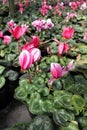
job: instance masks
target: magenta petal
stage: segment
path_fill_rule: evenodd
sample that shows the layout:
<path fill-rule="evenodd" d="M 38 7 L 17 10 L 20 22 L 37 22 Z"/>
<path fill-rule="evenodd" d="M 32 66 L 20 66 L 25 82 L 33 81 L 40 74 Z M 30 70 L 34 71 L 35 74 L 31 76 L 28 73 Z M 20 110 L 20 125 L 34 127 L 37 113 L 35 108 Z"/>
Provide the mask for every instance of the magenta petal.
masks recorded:
<path fill-rule="evenodd" d="M 51 65 L 50 69 L 51 73 L 54 78 L 60 78 L 62 75 L 62 68 L 60 64 L 56 63 L 51 63 Z"/>
<path fill-rule="evenodd" d="M 70 61 L 67 67 L 69 72 L 71 69 L 72 71 L 73 66 L 73 62 L 75 61 L 71 60 L 73 61 Z"/>
<path fill-rule="evenodd" d="M 27 50 L 23 50 L 20 54 L 19 59 L 19 63 L 22 69 L 25 70 L 29 68 L 31 66 L 32 62 L 32 58 L 30 54 Z"/>
<path fill-rule="evenodd" d="M 64 44 L 62 43 L 60 43 L 58 47 L 58 54 L 60 54 L 60 56 L 63 52 L 64 48 Z"/>
<path fill-rule="evenodd" d="M 53 76 L 49 81 L 49 83 L 51 86 L 54 81 L 55 79 Z"/>

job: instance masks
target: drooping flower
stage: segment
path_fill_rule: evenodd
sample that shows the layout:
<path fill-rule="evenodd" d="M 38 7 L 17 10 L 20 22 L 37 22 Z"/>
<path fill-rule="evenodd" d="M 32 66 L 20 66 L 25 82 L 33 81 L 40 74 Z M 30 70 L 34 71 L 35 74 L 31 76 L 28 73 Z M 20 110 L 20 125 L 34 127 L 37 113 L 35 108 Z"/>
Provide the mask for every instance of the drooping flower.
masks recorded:
<path fill-rule="evenodd" d="M 4 35 L 6 36 L 3 36 L 4 43 L 5 45 L 10 44 L 11 40 L 11 39 L 8 35 Z"/>
<path fill-rule="evenodd" d="M 50 71 L 53 77 L 56 78 L 60 78 L 62 75 L 62 68 L 60 64 L 56 63 L 51 63 Z"/>
<path fill-rule="evenodd" d="M 51 63 L 50 71 L 52 75 L 51 80 L 50 78 L 49 82 L 51 86 L 52 84 L 55 79 L 59 79 L 60 78 L 66 74 L 70 71 L 72 70 L 73 66 L 73 60 L 69 62 L 69 64 L 65 67 L 61 67 L 61 65 L 57 63 Z"/>
<path fill-rule="evenodd" d="M 29 51 L 25 50 L 24 50 L 20 53 L 19 58 L 19 63 L 21 67 L 22 70 L 25 70 L 30 68 L 32 64 L 32 57 Z"/>
<path fill-rule="evenodd" d="M 69 39 L 73 37 L 74 32 L 74 28 L 72 27 L 66 27 L 64 28 L 63 29 L 62 35 L 65 39 Z"/>
<path fill-rule="evenodd" d="M 69 47 L 70 46 L 66 43 L 61 43 L 60 41 L 60 44 L 58 46 L 58 56 L 60 56 L 64 53 L 68 53 Z"/>
<path fill-rule="evenodd" d="M 33 48 L 30 53 L 31 53 L 32 57 L 32 63 L 34 63 L 40 60 L 41 56 L 41 51 L 37 48 Z"/>

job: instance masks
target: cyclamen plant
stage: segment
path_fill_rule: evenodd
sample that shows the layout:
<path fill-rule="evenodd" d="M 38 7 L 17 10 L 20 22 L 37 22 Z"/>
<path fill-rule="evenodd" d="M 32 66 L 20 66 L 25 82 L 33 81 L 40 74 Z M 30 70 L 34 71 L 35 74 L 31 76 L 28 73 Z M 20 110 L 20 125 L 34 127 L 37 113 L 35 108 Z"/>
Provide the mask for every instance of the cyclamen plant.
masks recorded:
<path fill-rule="evenodd" d="M 64 130 L 73 130 L 71 129 L 79 130 L 81 125 L 81 130 L 85 129 L 87 127 L 87 123 L 85 123 L 87 120 L 87 87 L 86 89 L 87 81 L 87 68 L 85 62 L 87 63 L 86 58 L 87 51 L 86 47 L 87 37 L 86 20 L 85 14 L 87 2 L 83 1 L 69 2 L 60 2 L 55 0 L 53 4 L 48 0 L 43 0 L 39 5 L 37 0 L 34 2 L 28 1 L 31 8 L 25 8 L 25 3 L 20 1 L 19 5 L 20 13 L 22 13 L 20 16 L 21 19 L 18 21 L 15 20 L 15 18 L 7 23 L 7 29 L 10 35 L 9 38 L 5 31 L 0 30 L 0 36 L 1 44 L 5 43 L 4 44 L 1 48 L 0 52 L 3 60 L 4 59 L 3 52 L 3 46 L 4 46 L 8 53 L 5 52 L 5 57 L 10 64 L 12 65 L 16 64 L 20 73 L 19 84 L 15 90 L 14 97 L 19 100 L 25 103 L 29 110 L 34 116 L 38 115 L 43 117 L 43 120 L 40 122 L 44 122 L 44 117 L 41 115 L 45 115 L 51 119 L 56 123 L 59 129 Z M 52 127 L 48 129 L 48 121 L 45 128 L 45 123 L 40 126 L 39 124 L 34 126 L 29 129 L 30 130 L 34 128 L 38 129 L 41 128 L 44 130 L 47 128 L 47 130 L 53 130 Z M 32 12 L 27 12 L 27 10 L 34 10 L 35 8 L 36 13 L 32 15 Z M 22 15 L 26 16 L 23 19 Z M 24 20 L 22 25 L 22 20 Z M 32 5 L 33 2 L 33 6 Z"/>

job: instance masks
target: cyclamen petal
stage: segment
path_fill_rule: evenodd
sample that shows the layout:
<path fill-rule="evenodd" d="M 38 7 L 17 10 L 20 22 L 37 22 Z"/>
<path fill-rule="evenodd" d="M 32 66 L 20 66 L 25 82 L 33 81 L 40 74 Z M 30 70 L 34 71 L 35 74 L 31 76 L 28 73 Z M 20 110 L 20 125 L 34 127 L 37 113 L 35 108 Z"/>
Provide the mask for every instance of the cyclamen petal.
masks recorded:
<path fill-rule="evenodd" d="M 32 57 L 30 53 L 26 50 L 23 50 L 20 54 L 19 59 L 19 63 L 21 67 L 21 69 L 25 70 L 30 68 L 30 67 L 32 63 Z"/>
<path fill-rule="evenodd" d="M 71 61 L 70 61 L 67 67 L 69 72 L 71 69 L 72 71 L 73 65 L 74 60 L 73 60 Z"/>
<path fill-rule="evenodd" d="M 8 35 L 4 35 L 6 36 L 3 36 L 4 43 L 5 45 L 10 44 L 11 40 L 11 39 Z"/>
<path fill-rule="evenodd" d="M 51 73 L 54 78 L 60 78 L 62 75 L 62 68 L 60 64 L 56 63 L 51 63 L 51 65 L 50 69 Z"/>
<path fill-rule="evenodd" d="M 31 54 L 33 58 L 32 63 L 34 63 L 40 60 L 41 56 L 41 52 L 38 48 L 34 48 L 31 50 Z"/>
<path fill-rule="evenodd" d="M 63 52 L 64 48 L 64 44 L 62 43 L 61 42 L 58 46 L 58 53 L 60 56 Z"/>
<path fill-rule="evenodd" d="M 63 29 L 62 36 L 67 39 L 73 38 L 72 37 L 74 33 L 74 28 L 72 27 L 66 27 Z"/>

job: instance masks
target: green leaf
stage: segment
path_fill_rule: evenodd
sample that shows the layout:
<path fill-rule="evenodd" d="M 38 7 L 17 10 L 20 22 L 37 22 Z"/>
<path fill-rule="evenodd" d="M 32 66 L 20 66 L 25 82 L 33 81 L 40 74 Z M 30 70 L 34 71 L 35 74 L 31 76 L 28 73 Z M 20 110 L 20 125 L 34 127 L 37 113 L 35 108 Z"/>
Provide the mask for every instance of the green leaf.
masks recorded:
<path fill-rule="evenodd" d="M 58 79 L 59 80 L 55 80 L 52 85 L 52 87 L 55 91 L 55 88 L 57 90 L 61 90 L 62 88 L 62 84 L 60 80 Z"/>
<path fill-rule="evenodd" d="M 0 90 L 5 84 L 5 78 L 2 76 L 0 76 Z"/>
<path fill-rule="evenodd" d="M 14 97 L 19 100 L 24 101 L 26 101 L 27 95 L 27 89 L 24 87 L 20 87 L 22 86 L 18 87 L 15 89 Z"/>
<path fill-rule="evenodd" d="M 0 76 L 2 74 L 5 69 L 5 67 L 0 65 Z"/>
<path fill-rule="evenodd" d="M 52 123 L 49 117 L 47 116 L 39 116 L 35 117 L 33 121 L 27 129 L 28 130 L 54 130 L 53 127 Z"/>
<path fill-rule="evenodd" d="M 87 117 L 78 117 L 78 121 L 82 129 L 85 128 L 87 128 Z"/>
<path fill-rule="evenodd" d="M 62 108 L 64 108 L 71 109 L 72 105 L 71 103 L 72 95 L 72 94 L 66 91 L 60 90 L 56 90 L 55 92 L 54 90 L 54 94 L 53 101 L 54 99 L 53 104 L 55 109 Z"/>
<path fill-rule="evenodd" d="M 8 77 L 9 80 L 14 81 L 18 78 L 18 73 L 17 72 L 13 70 L 10 70 L 6 72 L 5 77 Z"/>
<path fill-rule="evenodd" d="M 64 127 L 68 126 L 70 121 L 74 119 L 74 115 L 71 113 L 70 113 L 63 109 L 59 109 L 59 110 L 54 112 L 53 115 L 53 119 L 56 124 L 63 126 L 66 126 Z"/>
<path fill-rule="evenodd" d="M 83 98 L 79 95 L 73 95 L 72 99 L 71 103 L 72 101 L 72 104 L 77 111 L 82 111 L 85 105 L 85 101 L 84 98 Z"/>
<path fill-rule="evenodd" d="M 40 94 L 36 93 L 32 93 L 32 94 L 29 100 L 27 100 L 27 104 L 29 104 L 29 109 L 31 113 L 38 115 L 38 114 L 42 114 L 43 112 L 42 108 L 43 102 L 41 99 Z"/>
<path fill-rule="evenodd" d="M 50 95 L 49 94 L 49 89 L 47 87 L 41 86 L 41 88 L 37 91 L 39 92 L 44 96 Z"/>
<path fill-rule="evenodd" d="M 75 121 L 72 121 L 72 123 L 71 121 L 67 127 L 60 127 L 60 130 L 79 130 L 78 125 L 79 124 Z"/>
<path fill-rule="evenodd" d="M 19 86 L 24 86 L 28 84 L 28 79 L 23 78 L 19 80 Z"/>

